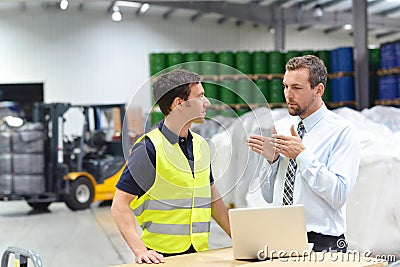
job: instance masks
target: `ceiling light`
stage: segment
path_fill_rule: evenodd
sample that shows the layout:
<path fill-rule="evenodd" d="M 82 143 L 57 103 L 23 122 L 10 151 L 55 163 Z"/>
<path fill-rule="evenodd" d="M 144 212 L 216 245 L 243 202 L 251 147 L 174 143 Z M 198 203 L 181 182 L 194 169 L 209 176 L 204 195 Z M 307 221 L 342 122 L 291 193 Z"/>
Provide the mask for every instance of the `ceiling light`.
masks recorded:
<path fill-rule="evenodd" d="M 63 10 L 66 10 L 68 8 L 68 4 L 69 4 L 68 0 L 61 0 L 60 4 L 60 8 Z"/>
<path fill-rule="evenodd" d="M 118 7 L 116 6 L 114 6 L 113 9 L 112 16 L 111 16 L 113 21 L 114 21 L 118 22 L 122 20 L 122 14 L 120 12 Z"/>
<path fill-rule="evenodd" d="M 269 27 L 269 30 L 270 34 L 274 35 L 275 33 L 275 28 L 273 27 Z"/>
<path fill-rule="evenodd" d="M 149 8 L 150 7 L 148 3 L 144 3 L 140 8 L 140 14 L 144 14 Z"/>
<path fill-rule="evenodd" d="M 140 3 L 128 1 L 116 1 L 114 5 L 118 6 L 129 7 L 138 8 L 142 5 Z"/>
<path fill-rule="evenodd" d="M 313 16 L 318 18 L 322 17 L 324 13 L 323 14 L 323 9 L 318 5 L 314 8 L 313 12 Z"/>
<path fill-rule="evenodd" d="M 352 25 L 351 24 L 347 24 L 342 27 L 346 30 L 351 30 L 352 29 Z"/>

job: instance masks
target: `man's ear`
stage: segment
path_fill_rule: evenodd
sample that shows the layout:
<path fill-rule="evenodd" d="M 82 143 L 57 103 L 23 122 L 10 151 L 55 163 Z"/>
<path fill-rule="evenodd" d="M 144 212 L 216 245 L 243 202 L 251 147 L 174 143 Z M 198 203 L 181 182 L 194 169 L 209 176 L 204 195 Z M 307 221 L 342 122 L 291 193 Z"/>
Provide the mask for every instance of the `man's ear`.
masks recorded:
<path fill-rule="evenodd" d="M 178 108 L 180 111 L 182 108 L 182 102 L 183 102 L 182 98 L 178 97 L 176 97 L 173 101 L 171 105 L 171 110 L 175 110 L 173 109 Z"/>
<path fill-rule="evenodd" d="M 317 94 L 322 97 L 325 89 L 325 86 L 321 83 L 318 84 L 316 90 L 317 88 Z"/>

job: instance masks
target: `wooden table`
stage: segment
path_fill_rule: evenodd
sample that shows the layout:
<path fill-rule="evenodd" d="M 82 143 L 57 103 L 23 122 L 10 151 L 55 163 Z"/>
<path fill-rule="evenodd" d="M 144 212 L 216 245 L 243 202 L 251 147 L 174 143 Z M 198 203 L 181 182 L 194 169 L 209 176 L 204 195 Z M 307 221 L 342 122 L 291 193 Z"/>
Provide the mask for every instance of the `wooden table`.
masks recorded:
<path fill-rule="evenodd" d="M 317 252 L 305 257 L 299 257 L 275 259 L 263 261 L 233 260 L 232 248 L 224 248 L 222 249 L 210 250 L 208 251 L 170 257 L 165 258 L 165 263 L 154 266 L 167 267 L 215 267 L 213 266 L 226 267 L 238 266 L 245 267 L 251 266 L 258 267 L 269 267 L 292 266 L 317 266 L 321 267 L 325 266 L 350 267 L 362 267 L 367 266 L 372 267 L 387 266 L 387 262 L 373 258 L 363 257 L 359 257 L 355 254 L 335 253 L 327 253 Z M 140 264 L 133 263 L 115 266 L 112 267 L 121 267 L 148 266 L 145 264 Z"/>

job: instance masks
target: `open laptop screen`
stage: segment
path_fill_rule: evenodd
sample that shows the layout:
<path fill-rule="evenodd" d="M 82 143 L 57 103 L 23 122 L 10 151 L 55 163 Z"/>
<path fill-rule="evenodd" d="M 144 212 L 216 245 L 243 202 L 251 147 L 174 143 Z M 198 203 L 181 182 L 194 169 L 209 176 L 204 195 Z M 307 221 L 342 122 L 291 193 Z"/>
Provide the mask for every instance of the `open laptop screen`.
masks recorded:
<path fill-rule="evenodd" d="M 292 206 L 277 206 L 261 208 L 244 208 L 230 209 L 229 213 L 234 259 L 262 259 L 284 257 L 284 256 L 301 255 L 308 250 L 307 236 L 304 212 L 304 207 L 300 205 Z"/>

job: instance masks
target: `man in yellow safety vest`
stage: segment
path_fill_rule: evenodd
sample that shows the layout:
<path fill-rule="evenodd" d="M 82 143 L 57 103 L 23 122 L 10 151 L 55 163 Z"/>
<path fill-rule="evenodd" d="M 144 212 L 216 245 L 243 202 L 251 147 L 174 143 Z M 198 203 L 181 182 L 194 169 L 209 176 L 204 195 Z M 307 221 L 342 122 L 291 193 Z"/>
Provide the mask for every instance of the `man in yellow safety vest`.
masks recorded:
<path fill-rule="evenodd" d="M 205 123 L 206 108 L 210 105 L 209 100 L 205 97 L 200 75 L 184 70 L 178 69 L 159 76 L 153 86 L 153 92 L 154 98 L 166 118 L 160 123 L 157 128 L 139 138 L 133 148 L 126 167 L 122 174 L 118 184 L 112 207 L 112 214 L 124 238 L 136 257 L 136 263 L 159 263 L 164 261 L 164 256 L 168 256 L 207 250 L 211 216 L 219 224 L 226 233 L 230 235 L 228 214 L 225 206 L 215 186 L 210 165 L 210 151 L 207 142 L 199 135 L 189 130 L 192 123 Z M 135 223 L 135 217 L 144 232 L 139 236 Z"/>

